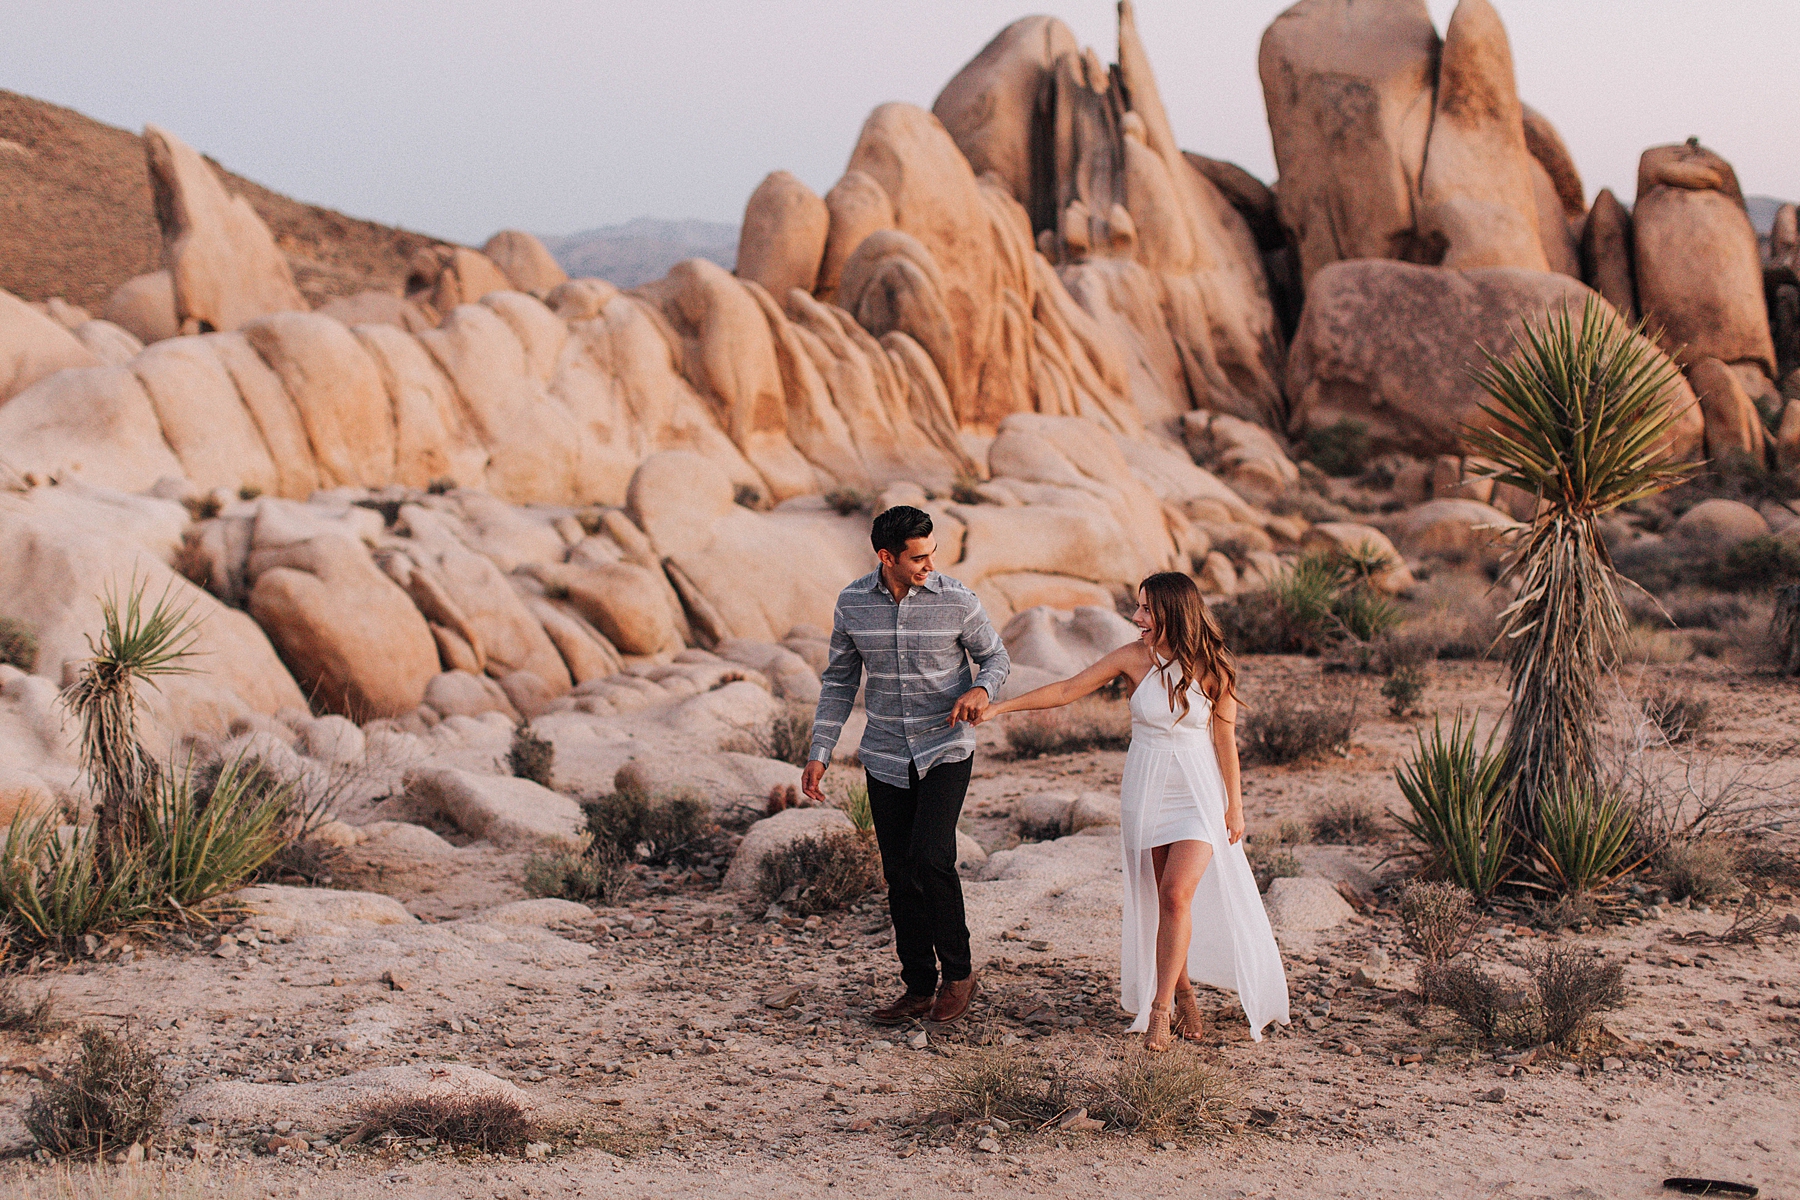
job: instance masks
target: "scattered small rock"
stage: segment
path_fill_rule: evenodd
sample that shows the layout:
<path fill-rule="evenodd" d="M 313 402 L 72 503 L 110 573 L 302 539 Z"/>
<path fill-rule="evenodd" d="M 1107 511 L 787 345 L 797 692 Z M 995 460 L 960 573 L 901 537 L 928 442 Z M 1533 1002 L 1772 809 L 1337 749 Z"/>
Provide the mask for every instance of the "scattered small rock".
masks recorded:
<path fill-rule="evenodd" d="M 1504 1087 L 1496 1087 L 1481 1094 L 1476 1098 L 1483 1102 L 1496 1104 L 1501 1103 L 1506 1099 L 1507 1091 Z"/>
<path fill-rule="evenodd" d="M 776 1010 L 787 1010 L 799 1003 L 803 993 L 803 989 L 797 986 L 790 986 L 776 990 L 765 997 L 763 1003 L 765 1007 Z"/>
<path fill-rule="evenodd" d="M 410 990 L 416 986 L 416 981 L 410 973 L 400 969 L 389 969 L 383 973 L 381 979 L 382 983 L 392 990 L 404 992 Z"/>

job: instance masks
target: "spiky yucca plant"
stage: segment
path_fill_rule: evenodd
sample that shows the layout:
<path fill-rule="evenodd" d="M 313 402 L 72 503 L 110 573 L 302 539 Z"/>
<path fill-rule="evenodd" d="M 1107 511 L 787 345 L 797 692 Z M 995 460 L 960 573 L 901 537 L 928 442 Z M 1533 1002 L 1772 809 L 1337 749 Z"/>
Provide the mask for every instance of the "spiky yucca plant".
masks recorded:
<path fill-rule="evenodd" d="M 109 590 L 101 600 L 102 627 L 98 638 L 87 638 L 92 655 L 63 696 L 69 708 L 81 721 L 80 760 L 90 779 L 99 806 L 96 823 L 99 863 L 104 874 L 126 859 L 141 835 L 148 798 L 159 769 L 138 735 L 138 681 L 155 686 L 158 678 L 188 671 L 185 660 L 193 655 L 198 621 L 190 616 L 192 604 L 181 604 L 170 588 L 146 611 L 143 584 L 134 576 L 123 598 Z"/>
<path fill-rule="evenodd" d="M 1481 405 L 1492 427 L 1466 426 L 1463 437 L 1471 453 L 1493 464 L 1484 474 L 1539 496 L 1539 511 L 1504 569 L 1522 585 L 1518 597 L 1500 617 L 1510 671 L 1511 723 L 1505 740 L 1505 769 L 1512 782 L 1512 818 L 1529 841 L 1540 839 L 1539 798 L 1596 783 L 1595 741 L 1603 681 L 1628 625 L 1613 566 L 1598 528 L 1598 518 L 1623 505 L 1662 491 L 1687 475 L 1694 466 L 1665 461 L 1665 441 L 1680 412 L 1672 403 L 1678 376 L 1674 365 L 1595 296 L 1576 314 L 1567 306 L 1523 325 L 1509 359 L 1483 351 L 1487 362 L 1475 375 L 1494 403 Z"/>

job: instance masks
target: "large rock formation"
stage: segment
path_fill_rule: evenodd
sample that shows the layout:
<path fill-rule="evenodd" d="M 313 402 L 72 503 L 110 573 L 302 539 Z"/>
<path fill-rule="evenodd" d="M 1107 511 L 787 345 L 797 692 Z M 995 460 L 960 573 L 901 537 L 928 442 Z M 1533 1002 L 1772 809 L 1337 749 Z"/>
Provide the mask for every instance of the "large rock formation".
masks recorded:
<path fill-rule="evenodd" d="M 236 329 L 257 317 L 283 311 L 306 311 L 309 307 L 295 284 L 292 271 L 265 224 L 245 199 L 229 194 L 205 160 L 184 142 L 156 126 L 146 126 L 144 136 L 157 216 L 163 232 L 166 261 L 172 281 L 178 327 L 185 333 Z"/>
<path fill-rule="evenodd" d="M 825 251 L 830 218 L 826 203 L 794 176 L 783 170 L 769 174 L 752 194 L 746 206 L 735 271 L 738 278 L 755 281 L 775 298 L 783 298 L 791 288 L 813 292 Z"/>
<path fill-rule="evenodd" d="M 1434 113 L 1420 188 L 1419 231 L 1427 241 L 1443 247 L 1442 266 L 1457 268 L 1512 267 L 1535 271 L 1550 269 L 1539 230 L 1532 159 L 1526 145 L 1522 109 L 1516 91 L 1510 46 L 1499 16 L 1487 0 L 1460 0 L 1447 28 L 1440 59 Z M 1559 252 L 1566 234 L 1560 220 L 1553 230 Z"/>
<path fill-rule="evenodd" d="M 1632 223 L 1637 299 L 1664 349 L 1686 366 L 1708 357 L 1730 364 L 1750 364 L 1772 377 L 1775 364 L 1755 231 L 1750 223 L 1735 173 L 1727 161 L 1695 142 L 1647 149 L 1640 159 Z"/>
<path fill-rule="evenodd" d="M 1315 278 L 1289 357 L 1288 389 L 1294 409 L 1291 432 L 1322 429 L 1346 419 L 1363 422 L 1375 444 L 1425 455 L 1461 452 L 1460 430 L 1489 399 L 1471 374 L 1483 363 L 1482 351 L 1510 354 L 1520 321 L 1569 306 L 1576 311 L 1594 293 L 1565 275 L 1501 268 L 1461 271 L 1371 260 L 1336 264 Z M 1668 451 L 1680 460 L 1697 456 L 1703 421 L 1691 390 L 1680 380 L 1669 400 L 1681 412 Z"/>
<path fill-rule="evenodd" d="M 63 325 L 7 292 L 0 291 L 0 405 L 42 378 L 66 368 L 96 366 L 102 361 Z"/>
<path fill-rule="evenodd" d="M 1440 43 L 1423 0 L 1302 0 L 1279 15 L 1263 35 L 1258 63 L 1280 178 L 1277 194 L 1282 219 L 1299 250 L 1301 274 L 1308 285 L 1322 268 L 1344 259 L 1383 258 L 1419 261 L 1424 253 L 1417 232 L 1415 207 L 1433 115 L 1433 97 Z"/>

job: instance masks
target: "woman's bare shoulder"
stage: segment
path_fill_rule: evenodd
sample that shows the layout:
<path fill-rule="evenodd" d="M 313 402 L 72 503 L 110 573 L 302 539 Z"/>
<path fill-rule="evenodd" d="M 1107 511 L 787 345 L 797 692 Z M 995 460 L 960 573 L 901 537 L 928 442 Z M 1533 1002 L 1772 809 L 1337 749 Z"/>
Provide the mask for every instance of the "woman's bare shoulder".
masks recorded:
<path fill-rule="evenodd" d="M 1141 681 L 1151 668 L 1153 664 L 1149 648 L 1139 639 L 1124 645 L 1109 653 L 1104 660 L 1111 666 L 1130 675 L 1134 683 Z"/>

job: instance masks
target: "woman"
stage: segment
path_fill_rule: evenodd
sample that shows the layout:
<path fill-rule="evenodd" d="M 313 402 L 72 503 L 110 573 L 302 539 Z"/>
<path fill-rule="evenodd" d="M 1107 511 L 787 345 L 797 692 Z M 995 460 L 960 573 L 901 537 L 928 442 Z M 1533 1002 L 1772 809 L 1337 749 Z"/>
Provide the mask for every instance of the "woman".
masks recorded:
<path fill-rule="evenodd" d="M 1142 635 L 1075 676 L 987 707 L 983 721 L 1011 712 L 1056 708 L 1088 695 L 1121 674 L 1130 679 L 1133 731 L 1121 786 L 1121 833 L 1125 882 L 1121 976 L 1122 1005 L 1137 1016 L 1130 1032 L 1145 1032 L 1147 1050 L 1167 1050 L 1175 1036 L 1199 1041 L 1205 1034 L 1190 978 L 1237 992 L 1256 1041 L 1269 1021 L 1289 1022 L 1287 987 L 1281 960 L 1242 845 L 1244 823 L 1234 725 L 1237 712 L 1236 671 L 1214 619 L 1190 576 L 1171 572 L 1151 575 L 1141 583 L 1134 621 Z"/>

